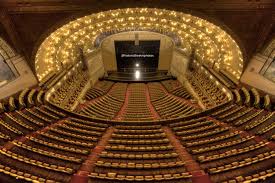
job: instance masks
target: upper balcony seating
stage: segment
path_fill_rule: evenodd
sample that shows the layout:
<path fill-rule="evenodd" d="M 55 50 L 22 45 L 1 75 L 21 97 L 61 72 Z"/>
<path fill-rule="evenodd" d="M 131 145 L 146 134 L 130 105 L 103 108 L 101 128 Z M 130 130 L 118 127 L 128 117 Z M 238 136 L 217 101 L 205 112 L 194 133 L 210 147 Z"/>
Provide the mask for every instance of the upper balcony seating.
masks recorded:
<path fill-rule="evenodd" d="M 242 87 L 239 92 L 240 92 L 241 98 L 242 96 L 243 103 L 244 105 L 249 106 L 251 105 L 251 97 L 249 91 L 244 87 Z"/>
<path fill-rule="evenodd" d="M 233 89 L 235 90 L 232 90 L 232 93 L 234 97 L 235 103 L 240 105 L 244 102 L 243 101 L 239 92 L 237 89 Z"/>
<path fill-rule="evenodd" d="M 238 84 L 237 85 L 227 77 L 226 77 L 220 72 L 218 72 L 213 69 L 208 67 L 209 66 L 204 65 L 205 69 L 206 67 L 208 71 L 214 76 L 223 84 L 228 88 L 230 88 L 234 89 Z"/>
<path fill-rule="evenodd" d="M 31 92 L 28 93 L 27 100 L 27 106 L 30 107 L 34 106 L 35 104 L 35 97 L 37 94 L 37 90 L 33 89 L 29 91 Z"/>
<path fill-rule="evenodd" d="M 258 91 L 254 88 L 253 87 L 250 91 L 250 94 L 252 98 L 252 105 L 256 108 L 260 108 L 260 95 Z"/>
<path fill-rule="evenodd" d="M 26 89 L 25 89 L 22 91 L 21 92 L 19 95 L 18 100 L 19 109 L 23 109 L 23 108 L 27 107 L 27 96 L 30 91 L 28 88 Z"/>
<path fill-rule="evenodd" d="M 269 95 L 264 95 L 266 96 L 261 97 L 258 91 L 254 88 L 253 88 L 250 90 L 248 90 L 244 87 L 243 87 L 239 90 L 235 89 L 233 91 L 235 103 L 239 104 L 240 105 L 252 106 L 256 108 L 260 108 L 268 110 L 271 110 L 271 105 L 272 107 L 271 101 Z"/>
<path fill-rule="evenodd" d="M 160 125 L 126 126 L 119 125 L 121 126 L 116 126 L 116 129 L 104 151 L 100 154 L 94 170 L 89 176 L 90 176 L 91 181 L 102 182 L 114 181 L 118 182 L 139 181 L 152 181 L 156 182 L 180 180 L 189 183 L 191 175 L 185 171 L 185 163 L 180 160 L 178 155 L 170 144 Z"/>
<path fill-rule="evenodd" d="M 240 80 L 238 80 L 226 72 L 226 71 L 222 69 L 220 70 L 219 71 L 219 75 L 229 82 L 231 84 L 232 88 L 237 87 L 238 87 L 240 82 L 238 81 Z"/>
<path fill-rule="evenodd" d="M 44 91 L 40 90 L 37 95 L 36 98 L 36 105 L 40 105 L 44 103 L 44 99 L 45 93 Z"/>
<path fill-rule="evenodd" d="M 271 110 L 272 105 L 271 102 L 269 95 L 265 95 L 263 98 L 262 107 L 267 110 Z M 261 104 L 261 101 L 260 102 Z"/>

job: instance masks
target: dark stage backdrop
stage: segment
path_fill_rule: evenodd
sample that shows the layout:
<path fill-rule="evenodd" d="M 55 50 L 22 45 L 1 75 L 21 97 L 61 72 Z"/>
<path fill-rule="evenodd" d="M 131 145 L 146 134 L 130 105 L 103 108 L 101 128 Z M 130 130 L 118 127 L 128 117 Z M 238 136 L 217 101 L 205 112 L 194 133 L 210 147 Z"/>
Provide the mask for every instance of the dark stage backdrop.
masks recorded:
<path fill-rule="evenodd" d="M 121 72 L 127 72 L 131 71 L 133 72 L 138 69 L 142 71 L 156 71 L 158 67 L 159 58 L 160 40 L 149 40 L 143 41 L 141 40 L 137 46 L 134 41 L 115 41 L 115 46 L 117 65 L 117 70 Z M 138 64 L 138 67 L 135 65 Z"/>

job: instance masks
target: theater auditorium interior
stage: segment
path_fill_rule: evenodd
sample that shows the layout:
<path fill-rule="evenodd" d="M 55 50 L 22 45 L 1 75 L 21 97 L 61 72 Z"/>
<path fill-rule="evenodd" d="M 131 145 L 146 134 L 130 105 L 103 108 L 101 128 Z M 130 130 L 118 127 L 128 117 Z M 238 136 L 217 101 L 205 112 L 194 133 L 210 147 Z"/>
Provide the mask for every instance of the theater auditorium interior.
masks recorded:
<path fill-rule="evenodd" d="M 27 182 L 64 183 L 118 183 L 137 182 L 160 183 L 275 183 L 275 50 L 275 2 L 269 0 L 115 0 L 0 0 L 0 183 L 23 183 Z"/>

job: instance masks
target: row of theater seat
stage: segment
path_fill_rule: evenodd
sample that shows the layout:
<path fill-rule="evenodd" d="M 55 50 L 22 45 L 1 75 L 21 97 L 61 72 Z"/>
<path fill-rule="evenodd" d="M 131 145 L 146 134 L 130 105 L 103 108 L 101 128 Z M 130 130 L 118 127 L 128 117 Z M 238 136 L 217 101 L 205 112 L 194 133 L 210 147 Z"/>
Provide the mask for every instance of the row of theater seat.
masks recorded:
<path fill-rule="evenodd" d="M 50 110 L 49 112 L 48 109 L 43 106 L 28 108 L 27 108 L 23 110 L 18 110 L 11 112 L 7 112 L 3 114 L 0 120 L 0 124 L 2 127 L 0 131 L 6 138 L 11 139 L 21 135 L 27 134 L 31 132 L 42 128 L 46 126 L 59 119 L 60 117 L 55 113 L 50 114 Z"/>
<path fill-rule="evenodd" d="M 104 81 L 106 80 L 98 82 L 97 82 L 94 87 L 92 87 L 86 92 L 85 97 L 86 100 L 91 100 L 101 96 L 107 93 L 111 88 L 114 83 L 115 82 L 109 81 Z"/>
<path fill-rule="evenodd" d="M 14 97 L 5 104 L 1 113 L 0 128 L 0 180 L 6 180 L 10 182 L 20 179 L 24 181 L 55 182 L 70 182 L 71 178 L 80 168 L 99 141 L 104 134 L 109 125 L 102 122 L 97 122 L 73 113 L 74 119 L 71 114 L 51 105 L 43 104 L 43 92 L 35 90 L 27 90 L 19 93 L 18 98 Z M 260 109 L 262 105 L 258 105 L 257 92 L 242 90 L 238 89 L 239 97 L 234 97 L 235 101 L 216 109 L 192 116 L 191 120 L 178 121 L 178 120 L 166 122 L 180 141 L 191 157 L 199 163 L 201 169 L 208 173 L 213 182 L 230 182 L 259 181 L 270 178 L 274 173 L 274 150 L 272 150 L 274 139 L 274 112 L 267 111 L 267 108 Z M 95 166 L 89 174 L 90 182 L 124 182 L 128 181 L 151 182 L 191 182 L 192 175 L 186 170 L 186 162 L 182 161 L 181 155 L 167 138 L 162 127 L 165 122 L 160 125 L 134 125 L 124 124 L 118 125 L 114 122 L 114 132 L 107 141 L 103 151 L 96 157 Z M 167 114 L 180 113 L 185 109 L 179 108 L 173 110 L 173 106 L 177 103 L 174 97 L 164 91 L 160 83 L 148 83 L 150 97 L 155 109 Z M 104 101 L 99 99 L 100 103 L 95 108 L 103 113 L 105 109 L 114 109 L 113 105 L 107 108 L 109 99 L 124 103 L 127 84 L 116 83 L 108 93 L 108 98 Z M 159 110 L 167 106 L 163 103 L 158 109 L 154 104 L 162 100 L 166 102 L 168 107 L 171 103 L 171 109 Z M 219 90 L 204 88 L 207 92 L 213 94 Z M 144 98 L 144 96 L 136 96 L 134 102 Z M 201 72 L 199 77 L 206 77 Z M 255 136 L 260 132 L 261 137 Z M 199 82 L 202 87 L 205 85 Z"/>
<path fill-rule="evenodd" d="M 46 179 L 33 175 L 29 173 L 24 172 L 20 170 L 11 168 L 12 167 L 1 165 L 0 163 L 0 173 L 2 173 L 11 177 L 12 178 L 16 179 L 18 181 L 25 180 L 23 181 L 32 182 L 40 182 L 51 183 L 55 183 L 55 181 L 50 179 Z M 7 180 L 8 181 L 9 181 L 9 179 Z M 12 182 L 12 179 L 10 179 L 11 180 Z"/>
<path fill-rule="evenodd" d="M 151 101 L 156 111 L 156 112 L 160 114 L 161 118 L 175 118 L 186 115 L 190 115 L 197 112 L 198 110 L 192 106 L 181 100 L 163 91 L 162 84 L 155 82 L 146 84 L 142 83 L 129 84 L 128 86 L 122 83 L 115 83 L 109 93 L 104 95 L 100 98 L 83 108 L 80 112 L 81 114 L 88 115 L 94 117 L 109 119 L 114 119 L 118 113 L 119 109 L 121 109 L 123 103 L 127 103 L 123 112 L 118 116 L 119 120 L 132 121 L 148 121 L 152 120 L 157 117 L 153 115 L 151 110 L 147 104 Z M 128 101 L 124 101 L 124 96 L 117 101 L 117 97 L 111 97 L 113 92 L 118 92 L 122 91 L 125 95 L 126 90 L 125 85 L 127 88 Z M 163 83 L 170 83 L 167 87 L 168 89 L 171 84 L 173 86 L 174 80 L 168 80 Z M 147 86 L 149 91 L 150 99 L 147 96 Z M 182 87 L 178 81 L 176 88 Z M 165 109 L 162 105 L 166 105 Z M 100 83 L 106 81 L 101 81 Z M 173 87 L 170 89 L 172 91 Z"/>
<path fill-rule="evenodd" d="M 155 99 L 151 101 L 156 111 L 161 117 L 162 118 L 166 119 L 167 118 L 175 118 L 187 115 L 190 115 L 195 113 L 199 111 L 199 110 L 175 97 L 173 95 L 167 94 L 164 90 L 163 92 L 162 85 L 159 83 L 149 83 L 148 86 L 151 98 Z M 159 94 L 157 93 L 161 93 L 161 95 Z"/>
<path fill-rule="evenodd" d="M 267 111 L 263 109 L 258 109 L 254 107 L 248 107 L 243 105 L 231 104 L 224 108 L 211 114 L 214 117 L 224 122 L 229 124 L 246 131 L 261 135 L 265 138 L 270 138 L 273 134 L 274 124 L 273 122 L 275 118 L 275 113 L 270 111 Z"/>
<path fill-rule="evenodd" d="M 181 84 L 178 80 L 166 80 L 164 81 L 159 82 L 164 86 L 166 90 L 170 93 L 176 89 L 183 86 Z"/>
<path fill-rule="evenodd" d="M 115 131 L 105 147 L 105 150 L 99 154 L 99 158 L 96 163 L 96 166 L 93 172 L 89 175 L 92 181 L 98 182 L 111 181 L 121 182 L 130 181 L 150 181 L 159 182 L 173 180 L 183 180 L 187 182 L 190 181 L 191 175 L 185 171 L 185 163 L 180 159 L 178 154 L 170 143 L 160 125 L 142 125 L 138 126 L 132 125 L 119 125 L 115 127 Z M 158 138 L 151 141 L 151 137 Z M 145 140 L 148 136 L 150 140 Z"/>
<path fill-rule="evenodd" d="M 127 94 L 128 92 L 128 94 L 127 103 L 124 110 L 120 116 L 121 119 L 127 121 L 149 121 L 154 119 L 154 117 L 148 105 L 148 100 L 150 100 L 151 99 L 147 98 L 146 91 L 147 93 L 147 88 L 146 84 L 142 83 L 132 83 L 128 85 Z"/>
<path fill-rule="evenodd" d="M 226 103 L 229 99 L 226 94 L 222 90 L 215 82 L 215 80 L 208 78 L 202 70 L 197 69 L 197 70 L 190 72 L 187 76 L 187 78 L 190 83 L 197 93 L 200 98 L 201 102 L 205 105 L 206 108 L 211 108 L 216 106 L 220 104 Z"/>
<path fill-rule="evenodd" d="M 64 80 L 60 86 L 55 86 L 57 87 L 50 98 L 51 101 L 57 105 L 65 109 L 69 109 L 70 110 L 71 108 L 78 99 L 78 97 L 80 94 L 82 90 L 87 83 L 88 79 L 88 73 L 83 71 L 81 67 L 79 67 L 75 72 L 75 73 L 68 76 L 69 77 Z"/>
<path fill-rule="evenodd" d="M 260 108 L 267 110 L 274 110 L 274 106 L 272 106 L 271 100 L 269 95 L 267 94 L 263 96 L 260 95 L 258 91 L 254 88 L 251 88 L 249 91 L 247 88 L 243 87 L 239 88 L 237 88 L 232 90 L 232 93 L 236 104 L 241 105 L 249 106 L 254 107 L 259 109 Z"/>
<path fill-rule="evenodd" d="M 137 182 L 144 182 L 142 181 L 149 182 L 160 182 L 165 181 L 165 182 L 173 180 L 174 181 L 179 181 L 187 183 L 190 183 L 191 181 L 191 175 L 188 173 L 184 173 L 168 174 L 150 175 L 145 176 L 143 175 L 134 175 L 136 176 L 128 175 L 122 175 L 115 173 L 92 173 L 88 176 L 94 179 L 101 180 L 103 180 L 103 182 L 109 181 L 130 182 L 136 181 Z"/>
<path fill-rule="evenodd" d="M 176 96 L 186 99 L 191 99 L 193 98 L 191 94 L 187 91 L 185 87 L 180 84 L 178 80 L 166 80 L 161 82 L 168 92 Z"/>
<path fill-rule="evenodd" d="M 12 111 L 5 110 L 1 117 L 1 145 L 3 145 L 0 150 L 0 177 L 1 181 L 13 182 L 17 179 L 21 179 L 25 181 L 35 182 L 69 182 L 73 174 L 79 169 L 81 164 L 88 156 L 92 148 L 96 145 L 97 141 L 105 131 L 108 125 L 80 119 L 76 118 L 67 118 L 67 114 L 61 111 L 57 108 L 50 105 L 39 105 L 35 104 L 29 109 L 27 104 L 24 108 L 15 107 Z"/>
<path fill-rule="evenodd" d="M 271 170 L 274 157 L 274 151 L 272 151 L 272 144 L 266 140 L 256 140 L 257 137 L 252 134 L 250 135 L 245 131 L 251 131 L 250 127 L 256 126 L 257 130 L 266 128 L 266 125 L 271 125 L 275 115 L 271 112 L 265 111 L 261 109 L 228 103 L 222 108 L 214 110 L 208 114 L 213 117 L 207 116 L 189 120 L 187 121 L 182 121 L 170 124 L 170 127 L 174 130 L 176 135 L 181 136 L 182 143 L 187 149 L 190 154 L 199 162 L 201 167 L 208 173 L 213 182 L 238 182 L 237 180 L 247 180 L 242 177 L 248 177 L 256 171 L 263 170 Z M 233 125 L 242 120 L 245 121 L 241 127 Z M 260 175 L 254 179 L 261 180 Z M 249 117 L 254 114 L 257 114 L 252 117 Z M 249 118 L 248 121 L 244 119 Z M 272 172 L 270 172 L 269 177 Z"/>
<path fill-rule="evenodd" d="M 127 84 L 123 83 L 116 83 L 112 85 L 112 89 L 105 95 L 91 103 L 86 104 L 84 108 L 83 107 L 79 113 L 82 114 L 98 118 L 108 119 L 112 119 L 116 116 L 123 104 L 127 87 Z"/>
<path fill-rule="evenodd" d="M 269 180 L 275 175 L 275 168 L 271 168 L 273 169 L 269 169 L 262 171 L 258 172 L 252 175 L 246 176 L 241 176 L 243 175 L 234 178 L 234 179 L 229 180 L 227 181 L 222 182 L 224 183 L 230 183 L 247 182 L 266 182 L 264 181 L 269 182 L 273 180 Z"/>

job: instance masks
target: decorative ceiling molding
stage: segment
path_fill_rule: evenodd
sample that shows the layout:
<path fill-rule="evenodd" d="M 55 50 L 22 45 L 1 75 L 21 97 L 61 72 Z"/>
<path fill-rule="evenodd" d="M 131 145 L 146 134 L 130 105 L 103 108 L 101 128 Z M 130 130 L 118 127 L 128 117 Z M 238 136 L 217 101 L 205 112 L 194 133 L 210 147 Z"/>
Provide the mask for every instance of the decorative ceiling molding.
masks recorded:
<path fill-rule="evenodd" d="M 39 46 L 46 37 L 53 31 L 73 19 L 90 14 L 117 8 L 140 7 L 163 8 L 188 13 L 200 17 L 220 26 L 230 34 L 238 44 L 242 50 L 244 61 L 244 67 L 246 67 L 249 61 L 257 51 L 261 50 L 265 44 L 275 36 L 271 36 L 273 28 L 270 25 L 274 24 L 274 0 L 249 1 L 245 0 L 234 0 L 230 1 L 226 0 L 205 0 L 201 1 L 187 0 L 156 0 L 125 0 L 37 0 L 0 0 L 0 13 L 4 9 L 13 24 L 18 36 L 21 45 L 16 44 L 11 36 L 13 34 L 8 26 L 3 26 L 0 20 L 0 31 L 1 37 L 5 39 L 16 51 L 21 50 L 31 68 L 35 72 L 34 58 Z"/>

